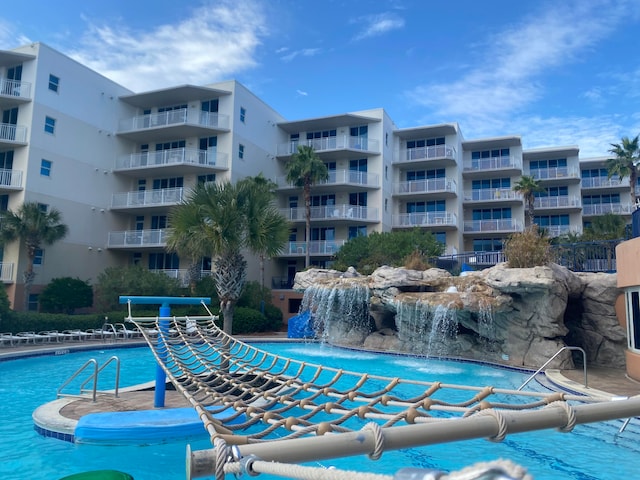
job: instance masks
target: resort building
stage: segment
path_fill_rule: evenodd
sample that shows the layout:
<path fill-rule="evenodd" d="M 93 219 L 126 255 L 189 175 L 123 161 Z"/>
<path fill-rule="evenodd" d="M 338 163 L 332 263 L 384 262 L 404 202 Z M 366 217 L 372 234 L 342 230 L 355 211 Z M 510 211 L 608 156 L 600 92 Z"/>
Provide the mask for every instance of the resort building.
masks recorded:
<path fill-rule="evenodd" d="M 305 267 L 306 248 L 303 192 L 286 181 L 286 164 L 299 145 L 311 145 L 329 169 L 329 180 L 313 187 L 309 252 L 313 265 L 329 267 L 334 253 L 348 240 L 359 235 L 419 227 L 434 234 L 450 254 L 475 251 L 478 264 L 498 262 L 505 237 L 524 228 L 525 203 L 512 188 L 524 174 L 539 179 L 546 191 L 536 197 L 536 222 L 554 235 L 581 231 L 594 215 L 610 212 L 631 216 L 627 179 L 608 178 L 604 158 L 580 159 L 577 145 L 524 150 L 519 136 L 465 140 L 457 123 L 399 129 L 383 108 L 289 121 L 235 80 L 203 86 L 185 85 L 145 92 L 133 92 L 40 42 L 0 53 L 0 103 L 3 109 L 0 130 L 0 210 L 15 210 L 24 202 L 38 202 L 42 209 L 58 208 L 70 230 L 67 238 L 37 253 L 35 264 L 37 274 L 29 305 L 36 309 L 38 291 L 55 277 L 70 276 L 93 281 L 108 266 L 137 264 L 182 279 L 188 266 L 165 248 L 168 212 L 199 182 L 234 181 L 261 173 L 278 184 L 278 206 L 291 224 L 290 240 L 281 255 L 266 264 L 270 284 L 283 300 L 297 271 Z M 0 275 L 15 309 L 22 305 L 26 254 L 15 241 L 0 252 Z M 250 262 L 249 278 L 258 279 L 257 262 Z M 211 269 L 210 258 L 201 261 L 204 274 Z"/>

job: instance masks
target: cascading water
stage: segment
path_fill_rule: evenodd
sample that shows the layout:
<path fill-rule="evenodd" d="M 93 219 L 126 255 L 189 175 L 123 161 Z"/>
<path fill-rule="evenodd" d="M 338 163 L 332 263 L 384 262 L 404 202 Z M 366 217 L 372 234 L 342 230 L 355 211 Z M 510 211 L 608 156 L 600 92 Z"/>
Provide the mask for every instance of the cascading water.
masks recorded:
<path fill-rule="evenodd" d="M 426 356 L 442 356 L 450 353 L 449 347 L 452 341 L 456 337 L 458 329 L 457 310 L 444 305 L 437 305 L 433 311 L 431 330 L 428 339 Z"/>
<path fill-rule="evenodd" d="M 478 333 L 481 342 L 487 351 L 495 351 L 496 347 L 496 328 L 494 322 L 494 318 L 491 305 L 488 301 L 484 300 L 479 302 L 478 317 Z"/>
<path fill-rule="evenodd" d="M 371 322 L 369 316 L 369 304 L 370 294 L 368 286 L 355 282 L 342 282 L 328 286 L 319 284 L 310 287 L 305 290 L 300 311 L 310 311 L 316 338 L 331 343 L 333 338 L 353 330 L 371 333 Z"/>

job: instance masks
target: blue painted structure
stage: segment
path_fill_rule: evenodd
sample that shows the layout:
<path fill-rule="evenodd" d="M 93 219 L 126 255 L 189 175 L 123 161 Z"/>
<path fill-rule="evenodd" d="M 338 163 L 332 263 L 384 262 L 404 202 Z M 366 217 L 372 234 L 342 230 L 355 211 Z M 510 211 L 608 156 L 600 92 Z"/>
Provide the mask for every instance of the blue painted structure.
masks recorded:
<path fill-rule="evenodd" d="M 315 338 L 315 333 L 313 328 L 311 315 L 309 311 L 305 311 L 293 317 L 288 320 L 288 338 Z"/>

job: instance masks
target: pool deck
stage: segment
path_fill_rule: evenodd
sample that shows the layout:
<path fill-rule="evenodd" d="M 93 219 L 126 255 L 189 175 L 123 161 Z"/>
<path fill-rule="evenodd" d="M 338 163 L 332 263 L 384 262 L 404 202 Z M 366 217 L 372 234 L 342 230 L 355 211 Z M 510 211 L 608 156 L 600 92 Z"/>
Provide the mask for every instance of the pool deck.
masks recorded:
<path fill-rule="evenodd" d="M 35 423 L 49 425 L 52 430 L 71 432 L 79 418 L 89 413 L 117 412 L 154 409 L 154 391 L 148 390 L 122 389 L 117 397 L 110 395 L 99 395 L 94 403 L 91 399 L 63 398 L 49 403 L 45 409 L 39 412 L 39 418 Z M 604 368 L 599 367 L 587 369 L 587 379 L 588 387 L 584 387 L 584 369 L 564 370 L 546 370 L 547 377 L 554 383 L 571 391 L 611 399 L 640 395 L 640 383 L 629 378 L 624 369 Z M 90 341 L 37 345 L 23 345 L 0 348 L 0 360 L 10 358 L 18 358 L 32 355 L 38 351 L 49 350 L 65 352 L 81 349 L 94 349 L 102 347 L 119 347 L 133 345 L 147 345 L 139 339 L 120 340 L 116 343 L 105 343 L 101 341 Z M 167 389 L 165 399 L 165 408 L 190 407 L 189 402 L 180 394 L 174 390 Z M 286 340 L 286 332 L 280 332 L 267 336 L 243 337 L 243 340 L 281 341 Z"/>

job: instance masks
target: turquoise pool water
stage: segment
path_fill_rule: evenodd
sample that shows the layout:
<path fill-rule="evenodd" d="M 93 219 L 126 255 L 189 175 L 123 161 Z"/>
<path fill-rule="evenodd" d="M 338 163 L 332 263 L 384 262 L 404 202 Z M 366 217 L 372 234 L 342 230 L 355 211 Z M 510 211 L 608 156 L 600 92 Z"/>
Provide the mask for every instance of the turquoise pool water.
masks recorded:
<path fill-rule="evenodd" d="M 49 480 L 84 471 L 100 469 L 117 469 L 133 475 L 136 480 L 185 479 L 185 450 L 187 441 L 161 445 L 110 447 L 79 445 L 40 436 L 33 430 L 32 411 L 45 402 L 55 399 L 56 388 L 87 359 L 96 358 L 101 364 L 112 355 L 118 355 L 122 362 L 122 385 L 133 385 L 154 379 L 155 371 L 152 357 L 147 348 L 126 348 L 37 357 L 0 362 L 0 452 L 0 479 L 18 479 Z M 379 461 L 374 462 L 365 457 L 325 461 L 322 465 L 392 474 L 403 466 L 456 470 L 480 461 L 508 458 L 528 469 L 536 480 L 599 480 L 635 478 L 640 457 L 640 429 L 636 420 L 621 436 L 616 434 L 623 421 L 578 426 L 571 434 L 549 431 L 511 435 L 502 443 L 477 440 L 410 449 L 400 452 L 385 452 Z M 464 363 L 365 353 L 307 344 L 262 344 L 263 348 L 282 355 L 350 370 L 454 383 L 517 388 L 527 376 L 516 372 Z M 189 441 L 194 450 L 211 448 L 207 438 Z"/>

